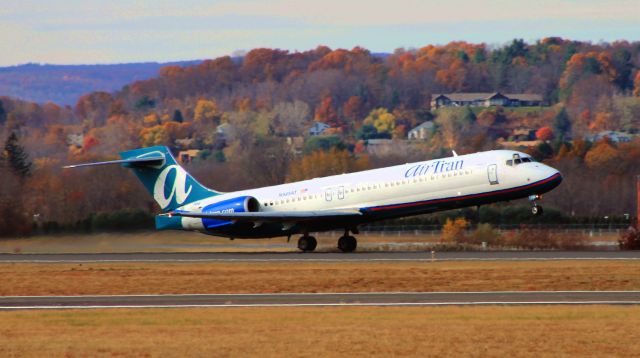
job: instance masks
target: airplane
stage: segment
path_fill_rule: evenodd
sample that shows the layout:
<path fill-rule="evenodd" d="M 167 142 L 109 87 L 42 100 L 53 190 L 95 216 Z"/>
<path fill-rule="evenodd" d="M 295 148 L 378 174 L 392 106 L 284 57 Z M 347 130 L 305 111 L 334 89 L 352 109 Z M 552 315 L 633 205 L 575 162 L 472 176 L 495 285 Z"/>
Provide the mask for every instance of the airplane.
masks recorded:
<path fill-rule="evenodd" d="M 562 182 L 562 175 L 558 170 L 536 161 L 529 154 L 508 150 L 494 150 L 458 156 L 454 151 L 451 157 L 325 177 L 266 187 L 224 193 L 210 189 L 200 184 L 179 165 L 167 147 L 156 146 L 120 152 L 121 160 L 65 166 L 71 168 L 99 165 L 119 164 L 134 171 L 163 211 L 154 218 L 157 230 L 189 230 L 232 239 L 269 238 L 301 234 L 296 246 L 303 252 L 313 252 L 318 242 L 310 233 L 333 230 L 345 230 L 337 243 L 341 252 L 353 252 L 357 247 L 357 240 L 352 234 L 358 234 L 358 226 L 371 222 L 524 198 L 528 198 L 532 204 L 532 215 L 541 215 L 544 209 L 536 203 L 543 194 L 557 187 Z"/>

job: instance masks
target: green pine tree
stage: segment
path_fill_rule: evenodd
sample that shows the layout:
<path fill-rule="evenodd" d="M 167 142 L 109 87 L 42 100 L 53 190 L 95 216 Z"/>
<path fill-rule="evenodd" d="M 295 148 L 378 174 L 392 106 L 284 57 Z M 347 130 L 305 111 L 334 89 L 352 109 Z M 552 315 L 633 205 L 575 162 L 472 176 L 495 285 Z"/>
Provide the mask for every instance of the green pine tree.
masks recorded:
<path fill-rule="evenodd" d="M 0 124 L 1 126 L 5 122 L 7 118 L 7 114 L 5 109 L 4 108 L 3 102 L 0 99 Z"/>
<path fill-rule="evenodd" d="M 174 112 L 173 119 L 173 121 L 180 123 L 183 123 L 184 121 L 183 115 L 182 114 L 180 110 L 176 109 Z"/>
<path fill-rule="evenodd" d="M 563 107 L 560 112 L 555 116 L 553 123 L 553 129 L 557 139 L 560 142 L 564 141 L 566 135 L 570 133 L 571 129 L 571 122 L 568 113 Z"/>
<path fill-rule="evenodd" d="M 14 173 L 23 179 L 27 177 L 31 174 L 32 163 L 30 162 L 29 157 L 24 148 L 20 144 L 17 135 L 13 131 L 5 142 L 3 158 Z"/>

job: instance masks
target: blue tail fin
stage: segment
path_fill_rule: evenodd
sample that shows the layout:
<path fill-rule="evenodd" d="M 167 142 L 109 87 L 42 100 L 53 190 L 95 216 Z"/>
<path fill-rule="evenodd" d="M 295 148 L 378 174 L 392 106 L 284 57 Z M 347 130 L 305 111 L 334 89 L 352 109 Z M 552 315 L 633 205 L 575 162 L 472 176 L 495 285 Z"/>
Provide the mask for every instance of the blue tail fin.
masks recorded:
<path fill-rule="evenodd" d="M 167 147 L 161 146 L 151 147 L 131 150 L 119 153 L 122 159 L 134 159 L 163 157 L 164 160 L 153 162 L 143 162 L 139 163 L 135 162 L 122 164 L 126 167 L 131 168 L 160 206 L 164 212 L 173 211 L 179 207 L 202 199 L 220 194 L 220 193 L 207 188 L 199 183 L 180 166 L 179 166 Z"/>

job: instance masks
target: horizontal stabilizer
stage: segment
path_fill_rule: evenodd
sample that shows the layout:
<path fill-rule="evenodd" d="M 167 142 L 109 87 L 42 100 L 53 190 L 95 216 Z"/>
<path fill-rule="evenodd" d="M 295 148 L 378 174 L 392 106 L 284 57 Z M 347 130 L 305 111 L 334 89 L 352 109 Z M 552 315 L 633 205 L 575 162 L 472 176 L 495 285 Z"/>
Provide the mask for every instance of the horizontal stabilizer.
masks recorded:
<path fill-rule="evenodd" d="M 258 221 L 265 222 L 294 222 L 311 221 L 321 219 L 343 218 L 350 217 L 358 217 L 363 214 L 357 210 L 320 210 L 318 211 L 282 211 L 260 212 L 243 212 L 221 213 L 202 213 L 178 211 L 171 212 L 163 215 L 172 216 L 176 216 L 196 218 L 254 222 Z"/>
<path fill-rule="evenodd" d="M 125 159 L 109 161 L 88 163 L 84 163 L 80 164 L 64 166 L 65 169 L 70 168 L 86 167 L 91 166 L 120 164 L 132 166 L 142 166 L 147 165 L 151 166 L 158 165 L 162 165 L 165 161 L 164 156 L 149 156 L 151 157 L 135 158 Z"/>

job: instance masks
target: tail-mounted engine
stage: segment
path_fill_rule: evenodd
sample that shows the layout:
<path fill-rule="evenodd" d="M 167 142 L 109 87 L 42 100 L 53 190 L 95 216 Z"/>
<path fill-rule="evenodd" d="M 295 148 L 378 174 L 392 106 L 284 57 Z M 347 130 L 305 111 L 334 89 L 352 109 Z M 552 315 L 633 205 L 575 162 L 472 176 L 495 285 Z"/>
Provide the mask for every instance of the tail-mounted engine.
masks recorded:
<path fill-rule="evenodd" d="M 260 205 L 257 199 L 251 196 L 244 196 L 240 197 L 229 199 L 211 204 L 202 209 L 202 213 L 227 213 L 250 212 L 255 212 L 259 211 Z M 201 219 L 205 228 L 209 229 L 232 224 L 232 221 L 215 219 L 205 219 Z"/>

